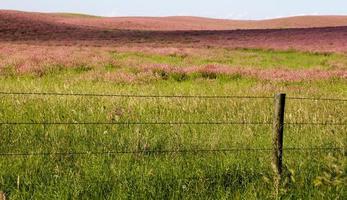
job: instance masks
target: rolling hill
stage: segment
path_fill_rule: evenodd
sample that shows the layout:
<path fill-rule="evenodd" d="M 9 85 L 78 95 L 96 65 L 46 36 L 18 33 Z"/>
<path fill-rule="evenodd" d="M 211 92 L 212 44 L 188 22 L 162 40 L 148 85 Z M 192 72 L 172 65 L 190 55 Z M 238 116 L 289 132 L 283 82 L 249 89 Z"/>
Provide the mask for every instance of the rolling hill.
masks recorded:
<path fill-rule="evenodd" d="M 176 31 L 181 30 L 224 30 L 247 29 L 272 29 L 295 28 L 335 27 L 338 26 L 347 26 L 347 16 L 301 16 L 282 18 L 263 20 L 235 20 L 217 19 L 198 17 L 183 16 L 163 17 L 101 17 L 88 15 L 68 13 L 36 13 L 2 10 L 4 11 L 0 11 L 0 18 L 3 19 L 31 20 L 36 21 L 79 26 L 86 26 L 111 29 L 140 30 Z"/>
<path fill-rule="evenodd" d="M 16 42 L 34 44 L 48 42 L 52 45 L 105 46 L 143 45 L 189 46 L 217 46 L 234 48 L 238 47 L 245 48 L 258 48 L 293 49 L 320 51 L 347 51 L 347 16 L 305 16 L 255 21 L 229 20 L 214 19 L 195 17 L 103 17 L 64 13 L 35 13 L 1 10 L 0 15 L 0 42 Z"/>

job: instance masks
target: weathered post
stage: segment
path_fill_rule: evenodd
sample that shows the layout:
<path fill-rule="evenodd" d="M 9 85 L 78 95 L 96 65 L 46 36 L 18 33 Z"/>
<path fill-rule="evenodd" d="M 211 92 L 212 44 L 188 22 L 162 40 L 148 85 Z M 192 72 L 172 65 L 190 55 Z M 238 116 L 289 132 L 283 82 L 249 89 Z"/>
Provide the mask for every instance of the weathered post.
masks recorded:
<path fill-rule="evenodd" d="M 274 104 L 274 109 L 273 130 L 273 158 L 272 165 L 274 172 L 274 181 L 276 189 L 276 193 L 278 193 L 278 191 L 281 181 L 282 169 L 282 165 L 283 143 L 284 120 L 285 104 L 286 94 L 280 93 L 282 94 L 277 94 L 275 95 Z"/>
<path fill-rule="evenodd" d="M 4 192 L 0 191 L 0 200 L 6 200 L 6 197 Z"/>

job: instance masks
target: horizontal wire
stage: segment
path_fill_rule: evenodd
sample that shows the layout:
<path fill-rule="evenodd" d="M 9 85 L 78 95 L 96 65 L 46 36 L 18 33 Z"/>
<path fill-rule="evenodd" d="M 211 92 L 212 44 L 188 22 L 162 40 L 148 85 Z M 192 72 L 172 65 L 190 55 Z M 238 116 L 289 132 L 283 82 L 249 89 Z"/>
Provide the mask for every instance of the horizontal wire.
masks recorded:
<path fill-rule="evenodd" d="M 266 125 L 271 124 L 273 123 L 267 122 L 0 122 L 0 125 Z"/>
<path fill-rule="evenodd" d="M 199 122 L 0 122 L 0 125 L 270 125 L 274 123 L 272 122 L 221 122 L 223 121 L 217 122 L 206 122 L 203 121 Z M 305 125 L 326 126 L 347 126 L 347 123 L 337 123 L 317 122 L 319 123 L 311 122 L 289 122 L 283 124 L 286 125 L 292 126 L 299 125 Z"/>
<path fill-rule="evenodd" d="M 0 156 L 43 156 L 58 155 L 62 156 L 77 155 L 102 155 L 125 154 L 173 154 L 178 153 L 182 154 L 187 153 L 218 153 L 247 152 L 263 152 L 274 151 L 270 148 L 231 148 L 229 149 L 207 149 L 185 150 L 155 150 L 133 151 L 96 151 L 74 152 L 49 152 L 27 153 L 0 153 Z M 298 148 L 292 147 L 294 148 L 284 148 L 283 151 L 336 151 L 343 150 L 346 148 L 332 147 L 322 147 L 302 148 Z"/>
<path fill-rule="evenodd" d="M 344 150 L 347 148 L 337 147 L 301 147 L 303 148 L 297 147 L 286 147 L 288 148 L 283 148 L 283 151 L 337 151 Z"/>
<path fill-rule="evenodd" d="M 50 152 L 28 153 L 0 153 L 0 156 L 39 156 L 60 155 L 98 155 L 117 154 L 164 154 L 185 153 L 205 153 L 226 152 L 233 152 L 248 151 L 252 152 L 253 151 L 270 151 L 273 149 L 259 148 L 245 148 L 241 149 L 237 148 L 231 148 L 229 149 L 210 149 L 182 150 L 154 150 L 132 151 L 96 151 L 74 152 Z"/>
<path fill-rule="evenodd" d="M 288 122 L 290 123 L 285 123 L 285 125 L 294 126 L 299 125 L 303 125 L 303 126 L 307 125 L 322 126 L 347 126 L 347 123 L 333 123 L 317 122 L 319 123 L 311 122 Z"/>
<path fill-rule="evenodd" d="M 199 98 L 210 99 L 208 98 L 215 99 L 221 98 L 224 99 L 230 98 L 241 99 L 271 99 L 274 97 L 264 96 L 236 96 L 228 95 L 218 96 L 198 95 L 145 95 L 125 94 L 102 94 L 82 93 L 56 93 L 52 92 L 50 93 L 44 92 L 46 93 L 32 92 L 0 92 L 0 95 L 28 95 L 49 96 L 78 96 L 99 97 L 116 97 L 137 98 Z"/>
<path fill-rule="evenodd" d="M 337 98 L 318 98 L 302 97 L 287 97 L 287 99 L 296 100 L 304 100 L 319 101 L 339 101 L 346 102 L 347 100 L 347 99 Z"/>
<path fill-rule="evenodd" d="M 202 95 L 146 95 L 124 94 L 112 94 L 80 93 L 67 93 L 47 92 L 0 92 L 0 95 L 28 95 L 49 96 L 79 96 L 100 97 L 125 97 L 132 98 L 130 97 L 137 98 L 237 98 L 241 99 L 245 98 L 254 99 L 272 99 L 275 97 L 265 96 L 249 96 L 227 95 L 216 96 Z M 347 101 L 347 99 L 337 98 L 321 98 L 299 97 L 287 97 L 287 99 L 298 100 L 303 100 L 324 101 Z"/>

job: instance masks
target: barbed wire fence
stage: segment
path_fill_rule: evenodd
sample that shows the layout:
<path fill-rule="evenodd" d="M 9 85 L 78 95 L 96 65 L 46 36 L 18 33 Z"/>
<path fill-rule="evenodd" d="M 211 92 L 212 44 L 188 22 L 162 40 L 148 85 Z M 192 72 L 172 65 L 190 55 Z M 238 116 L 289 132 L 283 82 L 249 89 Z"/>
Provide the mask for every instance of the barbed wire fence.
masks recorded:
<path fill-rule="evenodd" d="M 179 95 L 147 95 L 125 94 L 100 94 L 82 93 L 30 92 L 0 92 L 0 96 L 59 96 L 94 97 L 123 98 L 151 98 L 155 99 L 160 98 L 165 98 L 178 99 L 178 98 L 191 99 L 274 99 L 275 112 L 273 121 L 262 122 L 252 121 L 248 122 L 242 121 L 137 121 L 115 122 L 95 122 L 91 121 L 73 122 L 36 122 L 14 121 L 0 121 L 0 129 L 3 125 L 12 126 L 26 126 L 37 125 L 54 126 L 77 125 L 150 125 L 242 125 L 246 126 L 253 125 L 260 125 L 273 126 L 273 148 L 234 148 L 212 149 L 187 149 L 173 150 L 169 149 L 165 150 L 152 150 L 130 151 L 107 150 L 103 151 L 89 151 L 53 152 L 0 152 L 1 157 L 36 156 L 51 156 L 53 155 L 66 156 L 108 155 L 129 154 L 154 155 L 177 154 L 196 154 L 219 153 L 252 152 L 272 152 L 273 156 L 272 165 L 277 176 L 277 181 L 279 181 L 282 173 L 282 157 L 283 151 L 301 152 L 304 151 L 325 152 L 346 151 L 345 147 L 307 147 L 303 148 L 297 147 L 293 147 L 287 148 L 283 147 L 283 133 L 286 126 L 347 126 L 347 122 L 285 122 L 284 118 L 285 110 L 285 100 L 287 99 L 299 101 L 332 102 L 342 103 L 347 102 L 347 99 L 339 98 L 319 98 L 297 97 L 288 97 L 284 94 L 278 94 L 274 97 L 268 96 L 231 96 L 233 95 L 217 96 Z"/>

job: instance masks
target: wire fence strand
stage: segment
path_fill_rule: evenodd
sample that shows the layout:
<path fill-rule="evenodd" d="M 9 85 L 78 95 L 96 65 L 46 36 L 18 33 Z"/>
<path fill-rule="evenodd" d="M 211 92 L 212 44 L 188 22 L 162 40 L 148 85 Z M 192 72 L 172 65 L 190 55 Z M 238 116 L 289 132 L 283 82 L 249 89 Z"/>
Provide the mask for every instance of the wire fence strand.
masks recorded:
<path fill-rule="evenodd" d="M 45 92 L 0 92 L 0 95 L 26 95 L 47 96 L 76 96 L 97 97 L 112 97 L 133 98 L 192 98 L 213 99 L 233 99 L 231 98 L 238 99 L 271 99 L 274 97 L 266 96 L 249 96 L 227 95 L 214 95 L 216 96 L 208 95 L 147 95 L 125 94 L 109 94 L 77 93 L 65 93 Z"/>
<path fill-rule="evenodd" d="M 231 121 L 216 121 L 212 122 L 206 121 L 186 121 L 188 122 L 180 121 L 176 121 L 170 122 L 168 121 L 156 122 L 134 121 L 130 121 L 126 122 L 0 122 L 0 125 L 21 126 L 19 125 L 42 125 L 53 126 L 58 125 L 56 126 L 63 125 L 270 125 L 274 122 L 253 122 Z M 347 123 L 341 123 L 319 122 L 288 122 L 283 125 L 294 126 L 304 126 L 308 125 L 317 126 L 347 126 Z"/>
<path fill-rule="evenodd" d="M 1 90 L 0 95 L 24 95 L 47 96 L 76 96 L 99 97 L 113 97 L 136 98 L 190 98 L 219 99 L 217 98 L 224 99 L 232 98 L 239 99 L 273 99 L 273 97 L 271 96 L 252 96 L 230 95 L 148 95 L 126 94 L 108 94 L 86 93 L 70 93 L 48 92 L 8 92 L 2 91 Z M 343 98 L 323 98 L 301 97 L 287 97 L 287 99 L 296 100 L 301 100 L 324 101 L 339 101 L 346 102 L 347 100 L 347 99 Z"/>
<path fill-rule="evenodd" d="M 143 155 L 150 154 L 175 154 L 180 153 L 178 154 L 191 153 L 208 153 L 229 152 L 236 152 L 245 151 L 249 152 L 262 151 L 271 151 L 271 149 L 263 148 L 230 148 L 228 149 L 196 149 L 174 150 L 151 150 L 129 151 L 95 151 L 73 152 L 49 152 L 27 153 L 0 153 L 0 156 L 41 156 L 60 155 L 64 156 L 73 155 L 102 155 L 121 154 L 145 154 Z"/>
<path fill-rule="evenodd" d="M 266 125 L 273 124 L 270 122 L 234 122 L 230 121 L 230 122 L 226 121 L 224 122 L 220 121 L 216 122 L 200 121 L 202 122 L 0 122 L 0 125 Z"/>
<path fill-rule="evenodd" d="M 312 125 L 313 126 L 347 126 L 347 123 L 338 123 L 322 122 L 290 122 L 288 123 L 284 123 L 285 125 L 292 126 L 304 126 L 308 125 L 308 126 Z"/>
<path fill-rule="evenodd" d="M 35 152 L 4 153 L 0 153 L 0 156 L 6 157 L 19 156 L 53 156 L 53 155 L 57 156 L 90 155 L 103 155 L 126 154 L 138 154 L 142 155 L 169 154 L 188 154 L 211 153 L 226 153 L 249 152 L 268 152 L 274 150 L 271 148 L 229 148 L 227 149 L 196 149 L 174 150 L 153 150 L 131 151 L 95 151 L 73 152 L 39 152 L 33 153 Z M 337 147 L 313 147 L 303 148 L 293 147 L 291 148 L 284 148 L 283 151 L 339 151 L 346 150 L 345 148 Z"/>
<path fill-rule="evenodd" d="M 347 99 L 339 98 L 318 98 L 302 97 L 287 97 L 287 99 L 294 100 L 302 100 L 317 101 L 334 101 L 347 102 Z"/>

